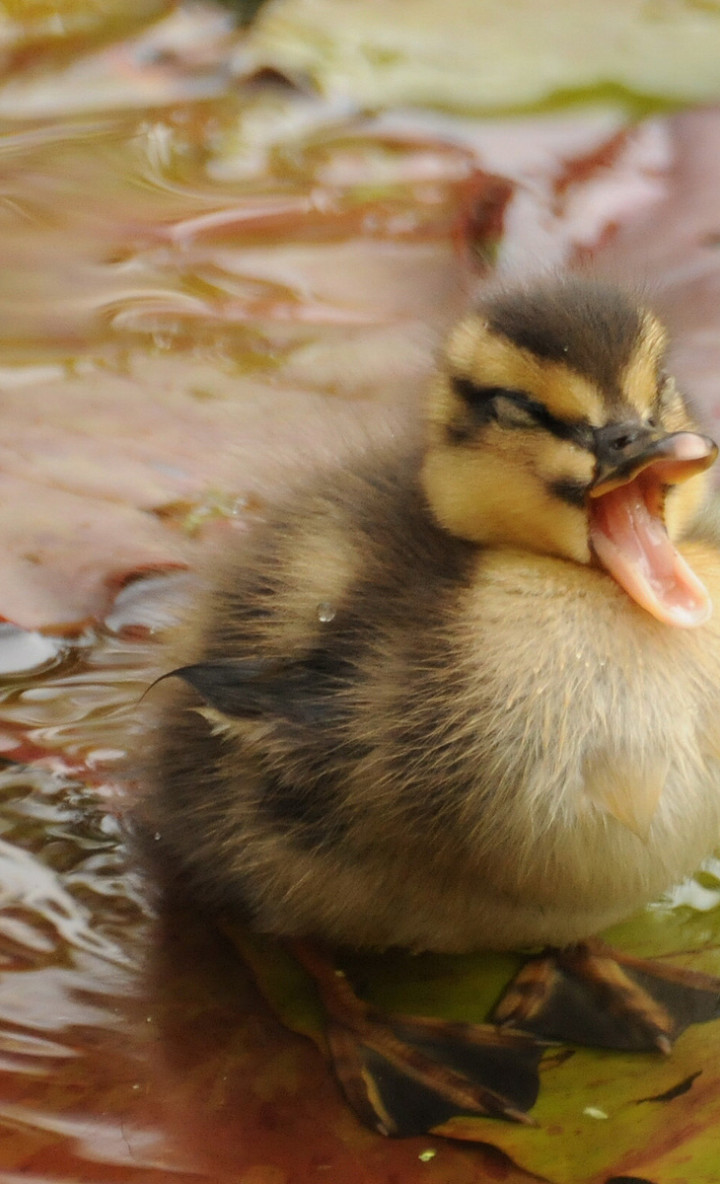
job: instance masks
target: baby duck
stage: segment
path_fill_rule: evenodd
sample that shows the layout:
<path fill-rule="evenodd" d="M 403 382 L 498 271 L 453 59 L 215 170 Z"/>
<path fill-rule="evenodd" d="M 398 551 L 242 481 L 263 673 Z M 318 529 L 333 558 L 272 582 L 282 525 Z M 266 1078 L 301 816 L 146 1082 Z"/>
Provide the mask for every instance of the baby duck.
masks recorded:
<path fill-rule="evenodd" d="M 405 431 L 310 475 L 227 555 L 181 634 L 179 658 L 155 719 L 149 808 L 154 826 L 194 897 L 224 910 L 242 908 L 259 930 L 293 939 L 313 938 L 359 948 L 449 952 L 546 946 L 559 948 L 570 972 L 602 984 L 635 1032 L 625 1042 L 667 1049 L 679 1026 L 622 967 L 584 941 L 694 871 L 720 838 L 720 620 L 710 610 L 720 593 L 720 534 L 704 508 L 716 445 L 700 432 L 665 366 L 666 332 L 655 316 L 614 286 L 575 276 L 489 295 L 450 333 L 423 414 L 410 407 Z M 421 1051 L 399 1052 L 398 1029 L 365 1007 L 306 945 L 296 949 L 319 983 L 346 1053 L 348 1032 L 401 1068 L 460 1107 L 521 1119 L 531 1095 L 512 1100 L 492 1083 L 473 1083 Z M 494 1019 L 530 1030 L 544 989 L 540 960 L 500 1004 Z M 361 1116 L 387 1131 L 390 1119 L 346 1071 L 342 1083 Z M 496 1041 L 522 1048 L 529 1038 L 497 1030 Z M 720 983 L 696 975 L 689 987 L 707 987 L 715 1001 Z M 493 1041 L 490 1032 L 466 1028 L 467 1044 Z M 402 1018 L 403 1036 L 412 1044 L 411 1021 Z"/>

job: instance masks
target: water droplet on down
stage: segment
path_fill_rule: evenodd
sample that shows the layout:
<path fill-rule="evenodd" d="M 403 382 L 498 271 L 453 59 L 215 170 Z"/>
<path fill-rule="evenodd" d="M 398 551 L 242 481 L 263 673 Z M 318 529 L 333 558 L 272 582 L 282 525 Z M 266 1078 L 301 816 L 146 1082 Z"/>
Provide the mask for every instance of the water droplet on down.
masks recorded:
<path fill-rule="evenodd" d="M 326 601 L 318 603 L 317 610 L 317 618 L 322 623 L 329 623 L 336 617 L 336 611 L 333 605 Z"/>

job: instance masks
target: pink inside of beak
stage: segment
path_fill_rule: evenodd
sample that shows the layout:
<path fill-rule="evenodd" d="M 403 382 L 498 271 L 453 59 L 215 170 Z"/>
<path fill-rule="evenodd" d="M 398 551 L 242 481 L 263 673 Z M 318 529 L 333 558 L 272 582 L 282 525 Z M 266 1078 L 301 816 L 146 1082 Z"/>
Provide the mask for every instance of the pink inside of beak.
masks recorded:
<path fill-rule="evenodd" d="M 704 624 L 711 616 L 712 604 L 707 590 L 668 537 L 662 513 L 663 494 L 662 486 L 680 481 L 698 471 L 698 461 L 708 454 L 702 438 L 691 433 L 678 434 L 674 455 L 653 462 L 632 480 L 592 499 L 590 503 L 591 543 L 600 562 L 634 600 L 659 620 L 667 624 L 688 628 Z"/>

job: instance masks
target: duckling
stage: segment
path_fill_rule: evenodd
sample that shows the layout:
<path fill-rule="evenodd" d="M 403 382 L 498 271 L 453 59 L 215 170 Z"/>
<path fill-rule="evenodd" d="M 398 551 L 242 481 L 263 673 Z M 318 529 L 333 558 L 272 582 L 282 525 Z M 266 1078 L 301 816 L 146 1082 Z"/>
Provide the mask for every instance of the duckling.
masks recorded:
<path fill-rule="evenodd" d="M 223 558 L 181 632 L 154 724 L 148 812 L 193 897 L 221 910 L 244 910 L 258 930 L 289 939 L 319 985 L 335 1028 L 334 1056 L 347 1094 L 364 1120 L 393 1134 L 393 1121 L 362 1077 L 358 1043 L 455 1107 L 522 1120 L 535 1095 L 526 1082 L 514 1096 L 427 1051 L 429 1038 L 536 1055 L 528 1035 L 549 994 L 548 956 L 537 957 L 500 1003 L 490 1029 L 376 1015 L 305 939 L 363 949 L 453 952 L 551 947 L 574 978 L 588 980 L 629 1027 L 620 1045 L 667 1049 L 682 1025 L 670 1016 L 662 982 L 683 976 L 616 959 L 586 939 L 641 907 L 697 868 L 720 837 L 720 621 L 711 606 L 720 596 L 720 533 L 705 510 L 716 445 L 700 431 L 664 364 L 668 335 L 655 315 L 618 288 L 582 276 L 488 294 L 450 333 L 423 409 L 407 407 L 403 429 L 310 474 Z M 720 981 L 689 975 L 689 986 L 710 998 L 703 1017 L 717 1014 Z M 647 989 L 650 975 L 661 981 L 658 1002 Z"/>

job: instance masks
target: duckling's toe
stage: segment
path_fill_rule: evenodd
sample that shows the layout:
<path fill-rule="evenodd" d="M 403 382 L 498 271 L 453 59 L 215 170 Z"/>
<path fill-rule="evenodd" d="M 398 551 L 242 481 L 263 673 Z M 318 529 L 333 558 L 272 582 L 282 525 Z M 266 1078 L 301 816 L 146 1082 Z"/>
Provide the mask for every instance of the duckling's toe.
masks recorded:
<path fill-rule="evenodd" d="M 537 1066 L 544 1049 L 539 1042 L 520 1033 L 500 1032 L 491 1026 L 462 1024 L 375 1013 L 371 1009 L 360 1023 L 354 1020 L 347 1026 L 333 1022 L 328 1027 L 328 1039 L 336 1075 L 350 1104 L 365 1124 L 390 1136 L 409 1136 L 430 1132 L 458 1114 L 497 1117 L 532 1125 L 526 1112 L 535 1102 L 539 1086 Z"/>
<path fill-rule="evenodd" d="M 494 1011 L 493 1020 L 550 1039 L 616 1049 L 670 1051 L 674 1039 L 691 1024 L 720 1018 L 720 979 L 655 961 L 632 958 L 594 940 L 532 958 L 513 980 Z"/>
<path fill-rule="evenodd" d="M 535 1037 L 494 1027 L 384 1013 L 359 1000 L 345 977 L 325 957 L 303 943 L 294 943 L 294 952 L 315 981 L 328 1015 L 327 1039 L 335 1073 L 346 1098 L 360 1119 L 368 1126 L 386 1135 L 406 1137 L 430 1132 L 458 1114 L 498 1117 L 533 1125 L 526 1112 L 535 1102 L 539 1088 L 538 1064 L 546 1047 Z"/>

